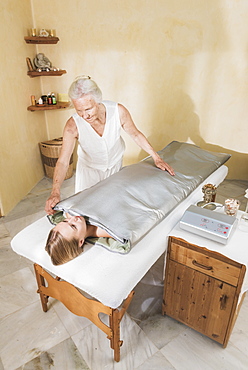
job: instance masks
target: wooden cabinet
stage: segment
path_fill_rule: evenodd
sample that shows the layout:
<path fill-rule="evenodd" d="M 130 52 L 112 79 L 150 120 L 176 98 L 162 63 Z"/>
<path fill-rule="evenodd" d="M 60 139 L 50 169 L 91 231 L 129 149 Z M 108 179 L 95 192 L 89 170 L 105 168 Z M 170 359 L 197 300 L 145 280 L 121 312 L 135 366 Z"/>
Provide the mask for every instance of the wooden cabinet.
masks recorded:
<path fill-rule="evenodd" d="M 216 341 L 226 347 L 237 315 L 238 304 L 238 300 L 246 268 L 245 266 L 234 261 L 219 253 L 186 242 L 185 240 L 174 237 L 169 237 L 168 249 L 165 273 L 164 294 L 162 312 L 167 315 L 183 323 Z"/>

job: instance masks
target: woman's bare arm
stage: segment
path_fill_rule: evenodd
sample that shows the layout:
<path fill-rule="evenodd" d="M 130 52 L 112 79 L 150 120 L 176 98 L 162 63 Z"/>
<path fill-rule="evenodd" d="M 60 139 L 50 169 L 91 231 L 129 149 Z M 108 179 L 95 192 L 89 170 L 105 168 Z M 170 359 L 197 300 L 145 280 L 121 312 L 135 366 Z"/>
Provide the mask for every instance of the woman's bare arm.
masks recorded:
<path fill-rule="evenodd" d="M 54 213 L 53 207 L 60 201 L 60 189 L 63 182 L 65 178 L 67 171 L 69 167 L 70 159 L 73 152 L 78 135 L 77 127 L 73 118 L 70 118 L 67 122 L 64 129 L 63 138 L 63 142 L 60 155 L 56 164 L 53 178 L 53 182 L 52 191 L 50 196 L 46 202 L 45 210 L 49 215 Z"/>
<path fill-rule="evenodd" d="M 175 175 L 173 168 L 167 163 L 163 161 L 163 160 L 153 148 L 144 135 L 141 131 L 139 131 L 135 125 L 129 112 L 123 105 L 119 104 L 118 104 L 121 123 L 122 127 L 131 137 L 136 143 L 136 144 L 150 155 L 153 159 L 156 166 L 162 170 L 168 171 L 171 175 Z"/>

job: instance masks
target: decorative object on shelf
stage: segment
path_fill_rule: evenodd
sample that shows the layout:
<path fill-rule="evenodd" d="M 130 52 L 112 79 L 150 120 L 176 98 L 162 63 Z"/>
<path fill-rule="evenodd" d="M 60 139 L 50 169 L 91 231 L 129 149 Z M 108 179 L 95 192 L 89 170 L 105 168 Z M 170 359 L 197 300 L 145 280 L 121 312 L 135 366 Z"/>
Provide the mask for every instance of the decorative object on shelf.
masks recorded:
<path fill-rule="evenodd" d="M 50 31 L 50 35 L 51 37 L 55 37 L 56 35 L 56 30 L 55 29 L 51 29 Z"/>
<path fill-rule="evenodd" d="M 39 105 L 43 105 L 44 104 L 42 98 L 39 98 L 37 105 L 38 104 Z"/>
<path fill-rule="evenodd" d="M 39 36 L 40 37 L 48 37 L 49 36 L 49 32 L 48 31 L 44 29 L 40 29 Z"/>
<path fill-rule="evenodd" d="M 69 102 L 69 98 L 68 94 L 60 93 L 58 93 L 58 101 L 61 102 Z"/>
<path fill-rule="evenodd" d="M 202 188 L 203 196 L 203 200 L 198 202 L 197 205 L 197 206 L 202 207 L 203 205 L 205 209 L 206 208 L 213 210 L 216 208 L 216 205 L 212 203 L 215 201 L 216 193 L 216 189 L 217 189 L 214 185 L 210 184 L 205 184 Z"/>
<path fill-rule="evenodd" d="M 248 222 L 248 189 L 246 189 L 244 197 L 247 198 L 247 202 L 245 210 L 243 216 L 242 214 L 242 219 Z"/>
<path fill-rule="evenodd" d="M 55 95 L 56 94 L 52 93 L 51 92 L 52 104 L 55 105 L 57 104 L 57 100 Z"/>
<path fill-rule="evenodd" d="M 30 35 L 34 37 L 36 36 L 36 28 L 31 28 L 30 31 Z"/>
<path fill-rule="evenodd" d="M 35 96 L 33 95 L 31 95 L 31 102 L 32 106 L 35 106 L 36 104 Z"/>
<path fill-rule="evenodd" d="M 43 101 L 43 104 L 47 104 L 47 95 L 42 95 L 41 97 Z"/>
<path fill-rule="evenodd" d="M 38 53 L 35 57 L 33 61 L 35 67 L 37 72 L 49 72 L 51 71 L 56 72 L 61 70 L 52 65 L 51 61 L 43 54 L 45 53 Z"/>
<path fill-rule="evenodd" d="M 33 96 L 32 94 L 31 99 L 32 109 L 35 105 L 36 106 L 39 108 L 41 106 L 47 106 L 56 105 L 57 103 L 57 101 L 56 96 L 54 92 L 50 92 L 46 95 L 43 95 L 39 98 L 37 102 L 36 102 L 34 94 Z M 63 107 L 62 103 L 61 106 L 62 107 Z"/>
<path fill-rule="evenodd" d="M 26 60 L 28 68 L 29 71 L 33 71 L 34 69 L 32 65 L 31 59 L 27 57 Z"/>
<path fill-rule="evenodd" d="M 240 205 L 240 202 L 238 200 L 230 198 L 225 200 L 225 205 L 224 210 L 226 214 L 232 216 L 236 216 L 238 210 Z"/>
<path fill-rule="evenodd" d="M 45 53 L 38 53 L 35 57 L 33 61 L 34 65 L 35 66 L 37 70 L 44 71 L 50 71 L 52 68 L 52 64 L 50 60 L 43 54 Z"/>
<path fill-rule="evenodd" d="M 52 105 L 52 97 L 50 92 L 47 96 L 47 101 L 48 105 Z"/>

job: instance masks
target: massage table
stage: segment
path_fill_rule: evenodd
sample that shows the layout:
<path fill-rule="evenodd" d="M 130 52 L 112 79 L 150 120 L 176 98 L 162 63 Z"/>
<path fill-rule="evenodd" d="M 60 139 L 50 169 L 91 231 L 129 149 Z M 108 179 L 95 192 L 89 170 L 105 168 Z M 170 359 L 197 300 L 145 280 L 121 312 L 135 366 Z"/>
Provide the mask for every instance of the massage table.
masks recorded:
<path fill-rule="evenodd" d="M 210 183 L 218 186 L 225 178 L 228 172 L 227 166 L 223 164 L 231 156 L 223 154 L 223 158 L 217 160 L 218 164 L 211 169 L 208 175 L 199 179 L 198 184 L 194 184 L 193 189 L 187 196 L 183 193 L 182 199 L 167 213 L 162 218 L 155 222 L 154 226 L 141 238 L 136 241 L 129 252 L 125 254 L 112 252 L 98 245 L 85 244 L 83 253 L 78 257 L 64 265 L 54 266 L 44 248 L 49 230 L 53 227 L 48 221 L 46 215 L 17 234 L 11 241 L 11 247 L 16 253 L 27 258 L 33 262 L 37 280 L 39 294 L 44 313 L 48 308 L 48 298 L 52 297 L 62 302 L 74 314 L 88 318 L 107 335 L 111 347 L 114 351 L 114 361 L 120 361 L 120 347 L 123 343 L 120 339 L 120 323 L 134 295 L 134 288 L 158 259 L 166 251 L 168 235 L 179 220 L 188 206 L 202 199 L 202 185 Z M 175 168 L 177 161 L 173 160 L 178 156 L 171 153 L 171 148 L 175 147 L 177 154 L 183 147 L 190 151 L 190 156 L 198 159 L 199 152 L 210 153 L 190 144 L 173 142 L 165 150 L 166 155 L 164 159 Z M 103 323 L 99 317 L 100 312 L 109 316 L 109 325 Z M 155 168 L 160 177 L 162 172 L 166 178 L 166 183 L 171 178 L 169 174 Z M 147 160 L 150 167 L 154 165 L 148 156 Z M 116 180 L 116 174 L 110 177 L 108 181 Z M 118 210 L 113 209 L 113 213 L 117 216 Z M 173 181 L 177 181 L 177 171 Z M 202 160 L 199 155 L 200 166 Z M 155 213 L 160 215 L 161 211 Z"/>

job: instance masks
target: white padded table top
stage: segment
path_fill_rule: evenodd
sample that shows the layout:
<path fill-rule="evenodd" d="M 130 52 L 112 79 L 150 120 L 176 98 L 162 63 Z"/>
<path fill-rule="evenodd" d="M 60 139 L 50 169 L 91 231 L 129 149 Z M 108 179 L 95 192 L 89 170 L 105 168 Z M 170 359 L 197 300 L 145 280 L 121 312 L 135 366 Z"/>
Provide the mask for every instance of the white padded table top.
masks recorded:
<path fill-rule="evenodd" d="M 12 239 L 11 244 L 13 250 L 18 254 L 25 257 L 41 266 L 45 269 L 82 290 L 105 305 L 114 308 L 119 307 L 123 301 L 142 278 L 167 248 L 167 239 L 170 232 L 179 220 L 186 209 L 191 204 L 202 199 L 202 184 L 201 184 L 160 223 L 153 229 L 138 243 L 133 248 L 129 253 L 124 255 L 111 252 L 99 246 L 94 246 L 86 245 L 82 254 L 73 260 L 63 265 L 58 266 L 54 266 L 51 262 L 50 258 L 44 248 L 49 231 L 52 227 L 46 216 L 33 223 L 20 232 Z M 211 183 L 217 186 L 223 181 L 227 174 L 228 170 L 226 166 L 222 165 L 207 178 L 204 183 Z"/>

